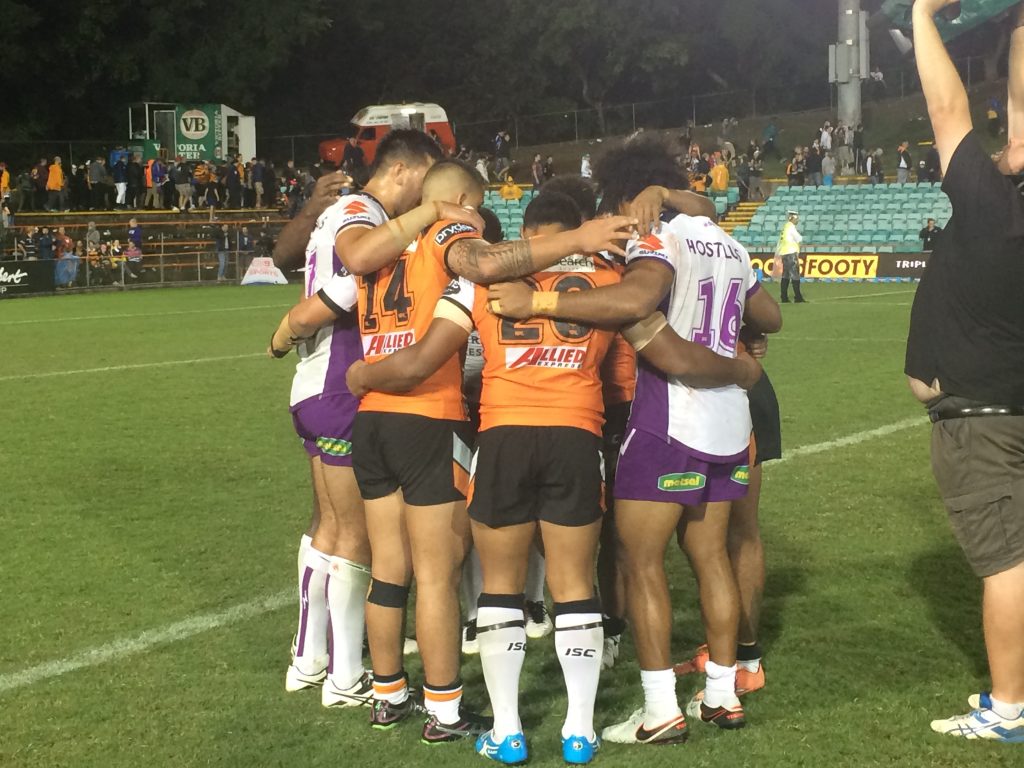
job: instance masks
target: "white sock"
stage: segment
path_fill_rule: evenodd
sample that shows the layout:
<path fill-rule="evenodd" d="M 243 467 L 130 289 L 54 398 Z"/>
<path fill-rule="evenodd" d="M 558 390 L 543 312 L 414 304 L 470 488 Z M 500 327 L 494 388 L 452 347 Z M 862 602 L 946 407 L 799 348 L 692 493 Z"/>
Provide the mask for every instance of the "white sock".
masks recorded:
<path fill-rule="evenodd" d="M 990 709 L 1001 718 L 1008 720 L 1018 719 L 1024 716 L 1024 703 L 1009 703 L 998 700 L 990 696 L 991 704 Z"/>
<path fill-rule="evenodd" d="M 545 602 L 545 597 L 544 589 L 546 572 L 545 559 L 535 543 L 530 547 L 525 592 L 525 599 L 529 602 Z"/>
<path fill-rule="evenodd" d="M 298 571 L 298 580 L 301 585 L 303 573 L 305 566 L 305 557 L 308 550 L 312 545 L 312 537 L 305 533 L 301 538 L 298 553 L 297 563 Z"/>
<path fill-rule="evenodd" d="M 462 573 L 462 581 L 461 585 L 462 599 L 466 614 L 466 621 L 472 621 L 477 618 L 477 604 L 482 587 L 482 576 L 478 552 L 474 547 L 464 562 Z"/>
<path fill-rule="evenodd" d="M 496 742 L 500 742 L 508 736 L 522 732 L 518 703 L 519 681 L 525 656 L 526 640 L 524 611 L 520 608 L 493 607 L 485 604 L 479 606 L 477 617 L 477 637 L 479 644 L 482 667 L 494 717 L 493 734 Z M 494 629 L 490 628 L 499 625 L 509 625 Z"/>
<path fill-rule="evenodd" d="M 709 660 L 705 665 L 706 683 L 704 700 L 708 707 L 719 707 L 732 705 L 736 697 L 735 691 L 736 681 L 736 664 L 728 667 L 719 665 Z"/>
<path fill-rule="evenodd" d="M 750 673 L 756 673 L 760 668 L 761 659 L 754 659 L 756 660 L 741 661 L 737 661 L 738 667 Z"/>
<path fill-rule="evenodd" d="M 604 636 L 602 615 L 595 599 L 593 613 L 559 613 L 556 605 L 555 628 L 555 647 L 566 685 L 568 704 L 566 717 L 562 730 L 562 737 L 577 736 L 594 738 L 593 720 L 595 703 L 601 668 Z"/>
<path fill-rule="evenodd" d="M 331 637 L 331 655 L 328 675 L 332 683 L 341 688 L 352 687 L 364 674 L 362 654 L 365 619 L 365 604 L 370 578 L 369 568 L 338 557 L 331 557 L 327 585 L 327 599 L 330 615 Z"/>
<path fill-rule="evenodd" d="M 304 673 L 311 674 L 322 669 L 321 663 L 328 655 L 328 627 L 329 619 L 326 592 L 330 557 L 310 546 L 306 550 L 302 573 L 299 582 L 300 611 L 299 624 L 296 641 L 295 666 Z"/>
<path fill-rule="evenodd" d="M 645 699 L 645 716 L 644 727 L 650 729 L 664 724 L 682 714 L 676 695 L 676 675 L 672 668 L 664 670 L 641 670 L 641 681 Z"/>
<path fill-rule="evenodd" d="M 443 688 L 436 688 L 425 683 L 423 687 L 424 707 L 428 713 L 434 716 L 438 722 L 444 725 L 454 725 L 460 721 L 460 708 L 463 690 L 461 683 Z"/>
<path fill-rule="evenodd" d="M 403 672 L 393 679 L 383 680 L 379 678 L 375 678 L 373 682 L 373 695 L 374 699 L 384 701 L 393 704 L 402 704 L 409 698 L 408 679 Z"/>

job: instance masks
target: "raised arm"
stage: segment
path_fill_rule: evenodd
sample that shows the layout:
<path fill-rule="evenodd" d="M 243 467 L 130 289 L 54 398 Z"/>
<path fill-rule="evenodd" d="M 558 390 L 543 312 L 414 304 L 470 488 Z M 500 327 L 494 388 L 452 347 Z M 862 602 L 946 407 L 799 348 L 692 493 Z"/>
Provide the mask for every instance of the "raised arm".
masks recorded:
<path fill-rule="evenodd" d="M 363 276 L 388 266 L 396 261 L 421 232 L 441 220 L 450 220 L 468 225 L 482 232 L 485 224 L 475 210 L 450 203 L 436 201 L 423 204 L 375 228 L 351 227 L 340 232 L 336 239 L 335 248 L 345 268 L 353 275 Z"/>
<path fill-rule="evenodd" d="M 631 263 L 619 284 L 584 291 L 564 292 L 535 292 L 523 283 L 507 283 L 491 286 L 488 296 L 488 307 L 496 314 L 515 319 L 526 319 L 532 317 L 554 317 L 602 327 L 616 328 L 637 323 L 650 317 L 670 290 L 674 277 L 672 268 L 657 259 L 640 259 Z"/>
<path fill-rule="evenodd" d="M 660 186 L 651 186 L 646 189 L 629 204 L 628 214 L 639 221 L 638 229 L 642 237 L 659 228 L 661 213 L 665 208 L 693 217 L 705 217 L 717 222 L 717 212 L 714 202 L 709 198 L 690 191 L 673 190 Z"/>
<path fill-rule="evenodd" d="M 1008 138 L 1013 139 L 1024 140 L 1024 4 L 1010 17 L 1014 27 L 1011 31 L 1007 109 L 1008 121 Z"/>
<path fill-rule="evenodd" d="M 273 251 L 274 262 L 281 270 L 301 266 L 309 239 L 321 214 L 336 201 L 343 187 L 350 181 L 344 173 L 336 172 L 321 177 L 316 183 L 313 194 L 308 202 L 282 230 L 279 235 Z"/>
<path fill-rule="evenodd" d="M 446 262 L 450 271 L 475 283 L 485 285 L 526 276 L 543 270 L 572 255 L 605 251 L 625 256 L 622 245 L 632 237 L 636 220 L 630 217 L 618 216 L 597 219 L 584 223 L 580 228 L 549 236 L 490 244 L 481 239 L 464 239 L 454 242 L 447 251 Z"/>
<path fill-rule="evenodd" d="M 623 330 L 623 335 L 646 361 L 668 375 L 678 379 L 688 386 L 696 388 L 711 388 L 734 385 L 749 389 L 759 380 L 763 372 L 761 365 L 746 352 L 740 352 L 735 359 L 721 356 L 701 345 L 683 339 L 671 328 L 661 311 L 643 321 Z"/>
<path fill-rule="evenodd" d="M 916 0 L 913 9 L 913 27 L 915 51 L 917 66 L 940 156 L 941 170 L 945 174 L 953 154 L 964 138 L 973 128 L 967 92 L 943 42 L 935 22 L 935 14 L 958 0 Z"/>

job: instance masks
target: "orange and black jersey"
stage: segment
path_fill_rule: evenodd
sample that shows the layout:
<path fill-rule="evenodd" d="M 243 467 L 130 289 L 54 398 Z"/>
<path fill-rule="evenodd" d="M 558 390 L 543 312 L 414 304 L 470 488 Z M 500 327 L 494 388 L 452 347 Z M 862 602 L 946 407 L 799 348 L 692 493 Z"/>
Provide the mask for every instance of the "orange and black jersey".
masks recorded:
<path fill-rule="evenodd" d="M 471 227 L 444 220 L 437 223 L 420 236 L 394 264 L 358 279 L 358 312 L 364 359 L 369 363 L 376 362 L 422 339 L 431 324 L 436 303 L 453 280 L 444 263 L 448 248 L 458 240 L 480 237 Z M 434 419 L 466 420 L 462 394 L 462 374 L 460 356 L 456 354 L 422 384 L 406 394 L 369 393 L 361 401 L 360 410 L 418 415 Z"/>
<path fill-rule="evenodd" d="M 537 318 L 518 322 L 494 316 L 487 309 L 487 289 L 461 279 L 448 290 L 442 300 L 453 303 L 466 313 L 479 332 L 484 354 L 483 387 L 481 398 L 481 432 L 496 426 L 558 426 L 579 428 L 600 436 L 604 409 L 600 370 L 615 334 L 585 325 L 554 319 Z M 571 256 L 546 271 L 525 279 L 537 290 L 564 292 L 596 288 L 619 283 L 620 275 L 600 257 Z"/>

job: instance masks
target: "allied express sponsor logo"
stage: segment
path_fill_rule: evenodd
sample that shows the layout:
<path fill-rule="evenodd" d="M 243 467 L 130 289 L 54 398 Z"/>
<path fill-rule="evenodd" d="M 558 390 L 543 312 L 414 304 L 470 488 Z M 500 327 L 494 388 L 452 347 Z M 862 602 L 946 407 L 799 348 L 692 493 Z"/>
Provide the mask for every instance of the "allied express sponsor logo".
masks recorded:
<path fill-rule="evenodd" d="M 415 330 L 410 330 L 363 337 L 363 351 L 365 357 L 388 355 L 415 344 L 416 339 Z"/>
<path fill-rule="evenodd" d="M 742 485 L 749 485 L 750 479 L 750 467 L 747 465 L 743 465 L 735 468 L 731 475 L 731 480 Z"/>
<path fill-rule="evenodd" d="M 658 486 L 659 490 L 669 492 L 679 492 L 700 490 L 705 487 L 707 479 L 705 475 L 695 472 L 688 472 L 686 473 L 676 473 L 664 475 L 658 478 Z"/>
<path fill-rule="evenodd" d="M 577 370 L 581 369 L 586 357 L 586 347 L 554 346 L 538 346 L 534 347 L 506 349 L 506 369 L 513 370 L 528 367 L 534 367 Z"/>

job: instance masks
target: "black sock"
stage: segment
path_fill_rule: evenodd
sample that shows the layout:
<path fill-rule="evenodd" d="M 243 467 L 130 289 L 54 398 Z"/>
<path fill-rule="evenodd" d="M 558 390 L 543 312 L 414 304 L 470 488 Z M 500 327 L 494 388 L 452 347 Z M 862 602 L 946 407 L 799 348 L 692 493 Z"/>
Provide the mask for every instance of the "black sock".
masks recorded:
<path fill-rule="evenodd" d="M 763 654 L 761 647 L 758 642 L 748 645 L 742 644 L 738 644 L 736 657 L 738 662 L 758 660 L 762 658 Z"/>
<path fill-rule="evenodd" d="M 603 619 L 604 631 L 606 636 L 614 636 L 621 635 L 624 631 L 626 627 L 626 623 L 625 619 L 620 617 L 604 616 Z"/>

